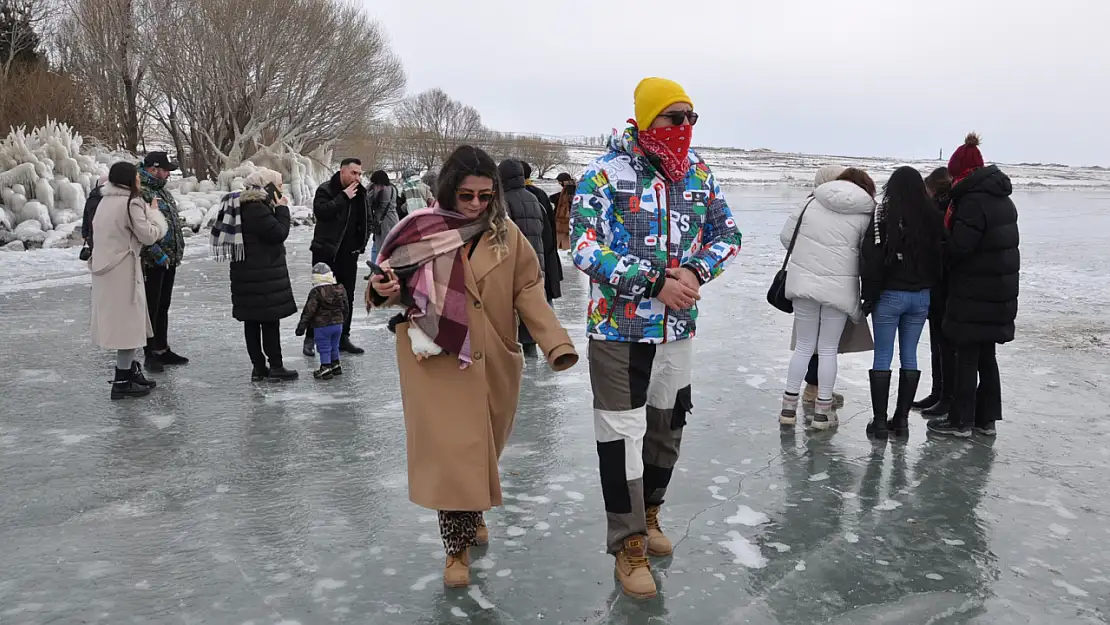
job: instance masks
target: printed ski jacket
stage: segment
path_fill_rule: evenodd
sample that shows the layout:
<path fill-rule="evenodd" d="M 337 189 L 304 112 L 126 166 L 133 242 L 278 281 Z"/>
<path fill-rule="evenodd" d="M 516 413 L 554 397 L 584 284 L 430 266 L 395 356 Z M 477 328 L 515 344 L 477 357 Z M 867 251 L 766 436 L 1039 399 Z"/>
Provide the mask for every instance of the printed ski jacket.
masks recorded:
<path fill-rule="evenodd" d="M 587 334 L 594 340 L 659 344 L 694 337 L 697 307 L 686 310 L 669 310 L 655 296 L 662 288 L 666 269 L 683 267 L 693 271 L 703 285 L 722 274 L 726 263 L 741 250 L 741 236 L 721 189 L 708 165 L 691 149 L 689 156 L 692 164 L 684 181 L 673 184 L 659 172 L 637 142 L 637 131 L 631 127 L 622 133 L 614 132 L 608 153 L 588 166 L 578 186 L 572 209 L 575 265 L 590 277 L 590 302 L 587 314 Z"/>

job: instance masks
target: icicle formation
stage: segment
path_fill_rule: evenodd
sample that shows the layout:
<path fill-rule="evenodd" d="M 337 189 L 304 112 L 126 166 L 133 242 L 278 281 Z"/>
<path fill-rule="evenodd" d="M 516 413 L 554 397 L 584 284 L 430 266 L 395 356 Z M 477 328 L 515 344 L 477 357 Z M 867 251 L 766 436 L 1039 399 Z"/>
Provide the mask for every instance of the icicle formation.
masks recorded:
<path fill-rule="evenodd" d="M 16 238 L 25 243 L 62 242 L 75 228 L 82 216 L 84 200 L 93 183 L 106 167 L 98 158 L 103 150 L 94 149 L 91 154 L 81 154 L 83 138 L 68 125 L 51 121 L 28 132 L 25 127 L 13 128 L 0 143 L 0 231 L 7 231 L 0 243 Z M 46 234 L 53 230 L 61 235 Z"/>

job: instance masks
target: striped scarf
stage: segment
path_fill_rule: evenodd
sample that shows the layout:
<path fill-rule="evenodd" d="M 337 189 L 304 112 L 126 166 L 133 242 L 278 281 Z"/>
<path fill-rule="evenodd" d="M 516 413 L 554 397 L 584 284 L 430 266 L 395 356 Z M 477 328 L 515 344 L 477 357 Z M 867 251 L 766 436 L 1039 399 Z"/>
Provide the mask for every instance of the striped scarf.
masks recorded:
<path fill-rule="evenodd" d="M 394 270 L 402 279 L 403 301 L 411 305 L 406 313 L 407 319 L 444 351 L 456 355 L 463 370 L 472 363 L 463 253 L 467 243 L 478 238 L 490 228 L 489 213 L 477 220 L 470 220 L 460 214 L 435 207 L 412 212 L 394 228 L 385 239 L 379 257 L 381 267 Z"/>
<path fill-rule="evenodd" d="M 245 248 L 243 239 L 240 200 L 241 192 L 234 192 L 224 196 L 221 201 L 221 208 L 211 231 L 210 241 L 213 255 L 217 261 L 230 260 L 234 262 L 245 260 Z"/>

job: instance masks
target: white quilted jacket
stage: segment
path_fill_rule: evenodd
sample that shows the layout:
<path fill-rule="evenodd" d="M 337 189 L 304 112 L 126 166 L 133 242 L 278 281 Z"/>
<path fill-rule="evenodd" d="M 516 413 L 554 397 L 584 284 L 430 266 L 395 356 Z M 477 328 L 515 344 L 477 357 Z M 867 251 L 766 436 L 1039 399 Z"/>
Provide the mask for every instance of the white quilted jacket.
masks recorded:
<path fill-rule="evenodd" d="M 813 300 L 846 313 L 854 322 L 861 318 L 859 267 L 860 249 L 875 207 L 875 201 L 859 186 L 847 181 L 832 181 L 818 187 L 802 220 L 800 232 L 787 269 L 786 295 L 792 300 L 801 298 Z M 802 211 L 800 206 L 788 220 L 780 236 L 784 248 L 788 246 Z"/>

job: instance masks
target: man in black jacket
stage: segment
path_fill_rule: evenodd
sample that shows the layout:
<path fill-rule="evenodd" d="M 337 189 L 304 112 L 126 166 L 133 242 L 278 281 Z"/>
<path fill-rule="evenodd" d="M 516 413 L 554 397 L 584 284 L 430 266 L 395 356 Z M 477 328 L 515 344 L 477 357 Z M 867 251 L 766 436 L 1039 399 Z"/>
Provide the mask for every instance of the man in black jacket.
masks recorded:
<path fill-rule="evenodd" d="M 520 161 L 524 173 L 525 183 L 525 189 L 537 197 L 545 212 L 545 220 L 543 236 L 544 248 L 544 255 L 539 258 L 545 277 L 545 290 L 549 303 L 556 299 L 561 298 L 561 283 L 564 277 L 561 261 L 558 254 L 558 243 L 556 233 L 555 208 L 549 196 L 542 190 L 531 183 L 532 168 L 526 161 Z"/>
<path fill-rule="evenodd" d="M 525 171 L 521 161 L 510 159 L 501 162 L 498 168 L 504 191 L 506 207 L 510 218 L 527 238 L 540 261 L 541 275 L 545 271 L 544 266 L 545 250 L 544 231 L 547 220 L 543 207 L 535 196 L 525 188 Z M 535 355 L 537 350 L 535 341 L 521 321 L 518 332 L 518 340 L 522 345 L 526 355 Z"/>
<path fill-rule="evenodd" d="M 948 167 L 956 182 L 951 191 L 952 206 L 947 217 L 950 233 L 946 254 L 950 266 L 948 299 L 942 331 L 956 348 L 956 374 L 952 404 L 947 418 L 928 422 L 930 432 L 968 438 L 973 431 L 986 436 L 995 436 L 995 422 L 1002 419 L 1000 376 L 996 359 L 996 345 L 1014 341 L 1019 287 L 1020 263 L 1018 217 L 1016 206 L 1011 199 L 1012 187 L 1010 179 L 996 166 L 983 166 L 978 151 L 978 137 L 971 135 L 953 156 Z"/>
<path fill-rule="evenodd" d="M 359 256 L 365 253 L 371 231 L 370 215 L 367 190 L 361 183 L 362 171 L 361 161 L 356 158 L 346 158 L 341 163 L 340 169 L 329 181 L 317 187 L 312 208 L 317 221 L 310 249 L 314 266 L 318 262 L 326 263 L 332 270 L 337 282 L 345 287 L 352 312 L 357 279 Z M 351 354 L 361 354 L 365 351 L 351 342 L 350 335 L 352 313 L 345 320 L 339 351 Z M 311 357 L 315 355 L 314 337 L 311 328 L 306 334 L 303 350 L 304 355 Z"/>

